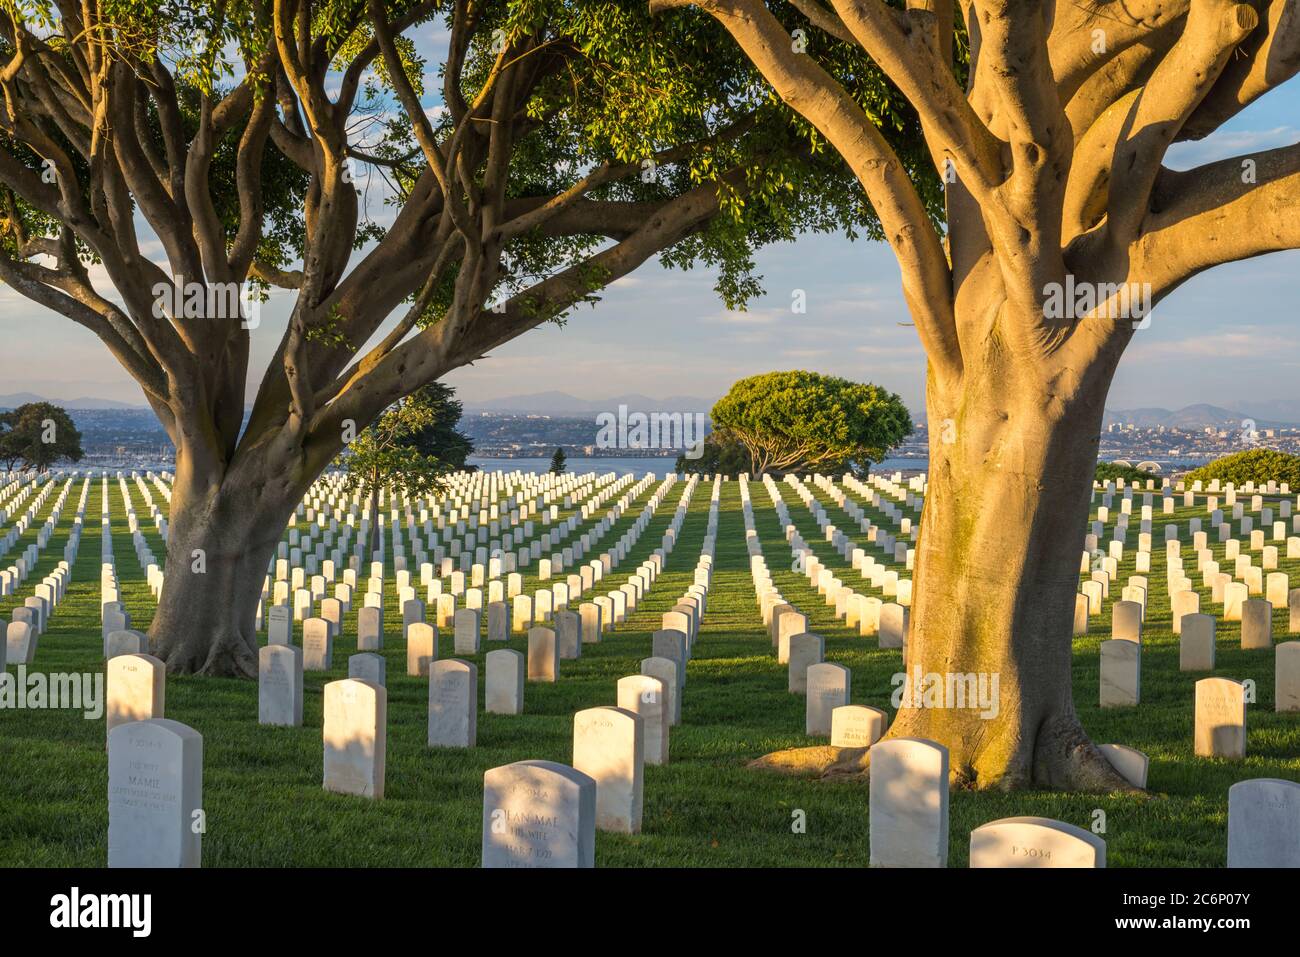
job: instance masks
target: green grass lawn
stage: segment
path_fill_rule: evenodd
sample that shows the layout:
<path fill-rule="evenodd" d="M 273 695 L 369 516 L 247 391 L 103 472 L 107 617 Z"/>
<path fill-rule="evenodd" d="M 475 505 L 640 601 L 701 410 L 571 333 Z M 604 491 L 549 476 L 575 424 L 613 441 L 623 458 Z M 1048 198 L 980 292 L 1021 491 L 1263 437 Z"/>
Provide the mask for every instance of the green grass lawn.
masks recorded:
<path fill-rule="evenodd" d="M 527 684 L 524 716 L 478 715 L 478 747 L 464 752 L 425 747 L 427 682 L 407 676 L 396 595 L 387 595 L 388 744 L 386 798 L 377 802 L 322 790 L 322 686 L 347 674 L 347 656 L 355 651 L 355 607 L 335 645 L 333 672 L 306 674 L 302 728 L 259 727 L 256 682 L 169 676 L 166 716 L 196 728 L 204 737 L 204 866 L 473 866 L 478 864 L 483 773 L 491 767 L 527 758 L 571 762 L 573 712 L 615 702 L 617 678 L 638 672 L 661 616 L 689 586 L 704 537 L 711 485 L 702 481 L 665 572 L 626 623 L 562 667 L 558 684 Z M 672 729 L 670 765 L 646 768 L 643 833 L 636 836 L 597 834 L 597 866 L 867 866 L 868 856 L 867 785 L 860 782 L 819 782 L 748 770 L 746 761 L 775 749 L 815 743 L 804 735 L 804 698 L 786 692 L 786 668 L 778 665 L 755 604 L 737 482 L 724 483 L 709 609 L 688 669 L 680 726 Z M 1150 797 L 956 791 L 950 802 L 950 867 L 966 866 L 970 830 L 996 818 L 1036 814 L 1091 828 L 1097 809 L 1105 812 L 1109 867 L 1223 866 L 1226 856 L 1227 789 L 1251 776 L 1300 780 L 1300 715 L 1273 713 L 1273 653 L 1240 651 L 1238 623 L 1219 623 L 1217 674 L 1256 682 L 1257 700 L 1248 710 L 1248 756 L 1240 763 L 1192 756 L 1193 684 L 1202 675 L 1180 673 L 1165 587 L 1164 522 L 1205 514 L 1201 507 L 1161 516 L 1157 494 L 1149 611 L 1144 636 L 1141 706 L 1103 711 L 1097 707 L 1098 645 L 1109 633 L 1109 608 L 1075 644 L 1074 690 L 1077 709 L 1095 741 L 1128 744 L 1150 755 Z M 0 711 L 0 864 L 11 866 L 103 866 L 106 860 L 107 778 L 103 723 L 69 711 Z M 757 529 L 777 585 L 826 639 L 826 658 L 852 669 L 852 702 L 890 708 L 891 676 L 901 669 L 901 655 L 845 629 L 805 578 L 790 571 L 790 552 L 765 489 L 751 482 Z M 39 646 L 36 668 L 43 671 L 102 671 L 98 580 L 100 484 L 92 482 L 73 582 Z M 111 479 L 113 535 L 123 599 L 137 628 L 147 627 L 152 601 L 131 547 L 121 495 Z M 616 587 L 660 544 L 684 485 L 674 485 L 628 558 L 599 586 L 599 594 Z M 814 518 L 787 486 L 781 487 L 791 518 L 820 557 L 859 592 L 873 593 L 820 536 Z M 38 569 L 14 596 L 0 598 L 2 619 L 60 559 L 80 492 L 78 479 Z M 640 512 L 657 482 L 631 505 L 595 551 L 612 546 Z M 833 521 L 863 545 L 863 536 L 822 490 L 813 489 Z M 1120 579 L 1132 573 L 1138 526 L 1134 517 Z M 3 563 L 33 540 L 53 495 L 39 519 Z M 144 531 L 160 560 L 166 550 L 149 525 Z M 453 656 L 450 629 L 444 629 L 439 656 Z M 1280 562 L 1300 585 L 1300 559 Z M 1275 619 L 1275 637 L 1287 638 L 1284 608 Z M 806 832 L 791 829 L 795 810 L 806 812 Z M 482 682 L 485 653 L 501 644 L 486 644 L 475 659 Z M 142 523 L 148 517 L 137 489 L 130 486 Z M 507 645 L 526 652 L 522 634 Z"/>

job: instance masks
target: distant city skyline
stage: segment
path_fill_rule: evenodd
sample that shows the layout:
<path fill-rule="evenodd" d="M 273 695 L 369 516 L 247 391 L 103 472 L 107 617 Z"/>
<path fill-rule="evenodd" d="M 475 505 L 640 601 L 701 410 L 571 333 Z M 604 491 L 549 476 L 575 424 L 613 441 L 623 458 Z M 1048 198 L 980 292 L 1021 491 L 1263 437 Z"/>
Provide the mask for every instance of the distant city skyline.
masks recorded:
<path fill-rule="evenodd" d="M 651 263 L 605 290 L 598 304 L 576 310 L 561 328 L 551 325 L 533 331 L 445 377 L 467 404 L 553 390 L 592 400 L 639 392 L 655 400 L 682 394 L 713 401 L 739 377 L 798 367 L 876 383 L 899 394 L 914 412 L 923 409 L 925 359 L 902 300 L 897 268 L 886 245 L 828 235 L 805 235 L 796 242 L 761 249 L 755 261 L 766 292 L 742 312 L 726 310 L 713 293 L 711 270 L 675 271 Z M 1300 398 L 1300 330 L 1296 323 L 1296 278 L 1300 273 L 1300 250 L 1213 269 L 1193 279 L 1156 308 L 1149 328 L 1139 331 L 1120 366 L 1108 402 L 1109 408 L 1178 407 L 1205 402 L 1229 408 L 1240 403 Z M 90 332 L 0 287 L 0 394 L 29 392 L 60 399 L 87 396 L 144 405 L 142 392 Z M 1300 99 L 1300 87 L 1294 82 L 1249 108 L 1210 139 L 1174 147 L 1169 164 L 1182 168 L 1247 151 L 1296 143 L 1300 132 L 1291 122 Z M 291 297 L 277 292 L 263 309 L 261 325 L 253 332 L 249 400 L 285 327 Z M 806 296 L 806 313 L 795 315 L 790 306 L 797 289 Z"/>

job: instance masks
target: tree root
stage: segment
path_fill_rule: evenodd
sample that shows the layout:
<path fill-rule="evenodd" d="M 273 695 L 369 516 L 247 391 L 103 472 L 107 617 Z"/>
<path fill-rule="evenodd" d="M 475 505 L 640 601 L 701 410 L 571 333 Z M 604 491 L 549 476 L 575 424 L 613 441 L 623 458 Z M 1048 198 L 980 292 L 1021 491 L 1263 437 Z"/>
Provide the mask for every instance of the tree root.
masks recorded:
<path fill-rule="evenodd" d="M 1096 747 L 1073 716 L 1064 716 L 1043 723 L 1039 730 L 1032 755 L 1002 756 L 997 767 L 990 767 L 989 754 L 950 753 L 950 787 L 957 789 L 1010 791 L 1043 789 L 1085 793 L 1123 794 L 1133 796 L 1149 796 L 1148 792 L 1131 784 L 1117 772 Z M 750 762 L 747 767 L 790 775 L 825 780 L 865 779 L 869 777 L 870 749 L 819 745 L 772 752 Z M 881 740 L 910 736 L 901 723 L 889 730 Z"/>
<path fill-rule="evenodd" d="M 770 753 L 750 762 L 747 767 L 756 769 L 769 770 L 794 776 L 823 777 L 859 773 L 866 767 L 868 748 L 848 748 L 823 745 L 811 747 L 787 749 Z"/>
<path fill-rule="evenodd" d="M 197 649 L 178 642 L 171 642 L 169 648 L 159 637 L 150 640 L 162 645 L 156 653 L 164 661 L 168 674 L 191 674 L 204 676 L 252 679 L 258 677 L 258 655 L 243 635 L 222 635 L 206 649 Z M 201 656 L 191 653 L 196 650 L 207 653 Z"/>

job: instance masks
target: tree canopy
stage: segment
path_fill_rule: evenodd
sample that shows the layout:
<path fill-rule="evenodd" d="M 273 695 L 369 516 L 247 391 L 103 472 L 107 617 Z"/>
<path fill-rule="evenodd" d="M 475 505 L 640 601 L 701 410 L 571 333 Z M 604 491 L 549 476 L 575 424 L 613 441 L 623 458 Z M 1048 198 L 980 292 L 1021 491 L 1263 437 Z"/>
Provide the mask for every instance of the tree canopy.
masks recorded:
<path fill-rule="evenodd" d="M 1112 480 L 1124 483 L 1136 481 L 1143 482 L 1150 480 L 1160 480 L 1160 476 L 1154 473 L 1143 470 L 1131 465 L 1103 462 L 1098 462 L 1095 469 L 1094 477 L 1096 481 L 1104 482 Z"/>
<path fill-rule="evenodd" d="M 384 412 L 352 441 L 337 463 L 346 473 L 343 485 L 347 492 L 371 497 L 372 533 L 379 492 L 384 489 L 403 492 L 411 496 L 427 496 L 444 488 L 446 474 L 466 469 L 466 458 L 474 451 L 471 439 L 456 428 L 462 414 L 462 407 L 450 386 L 435 382 L 400 400 Z"/>
<path fill-rule="evenodd" d="M 0 16 L 0 59 L 7 117 L 0 130 L 0 278 L 22 294 L 94 331 L 139 383 L 184 457 L 231 459 L 239 443 L 265 443 L 275 433 L 304 448 L 318 471 L 333 456 L 346 422 L 364 424 L 403 394 L 543 322 L 556 321 L 656 253 L 676 267 L 702 262 L 717 268 L 719 293 L 736 306 L 758 291 L 751 255 L 760 244 L 810 229 L 845 228 L 879 236 L 879 224 L 838 159 L 828 157 L 815 133 L 765 90 L 745 58 L 701 24 L 652 22 L 642 0 L 494 2 L 249 0 L 181 5 L 149 0 L 92 5 L 30 0 L 6 4 Z M 240 436 L 248 358 L 250 303 L 274 286 L 297 294 L 288 328 L 264 375 L 245 435 Z M 874 70 L 853 77 L 855 89 L 911 160 L 921 162 L 916 118 Z M 182 311 L 165 289 L 183 282 L 200 286 L 247 284 L 241 306 Z M 441 65 L 416 37 L 440 24 L 451 36 Z M 150 233 L 161 242 L 165 263 L 144 254 Z M 398 326 L 365 348 L 404 302 Z"/>
<path fill-rule="evenodd" d="M 1258 485 L 1273 481 L 1289 484 L 1293 490 L 1300 489 L 1300 456 L 1265 447 L 1258 447 L 1225 456 L 1189 472 L 1183 478 L 1188 483 L 1199 481 L 1207 483 L 1216 479 L 1222 484 L 1230 482 L 1239 487 L 1251 481 Z"/>
<path fill-rule="evenodd" d="M 711 417 L 715 430 L 725 432 L 743 445 L 750 455 L 753 473 L 817 469 L 832 470 L 876 462 L 913 431 L 909 413 L 899 397 L 875 385 L 806 371 L 772 372 L 740 380 L 713 406 Z"/>
<path fill-rule="evenodd" d="M 165 584 L 150 629 L 172 671 L 256 675 L 256 586 L 289 514 L 346 441 L 400 399 L 544 323 L 557 323 L 655 255 L 671 267 L 707 264 L 727 305 L 739 307 L 759 289 L 752 255 L 764 243 L 819 229 L 885 235 L 849 172 L 813 129 L 768 90 L 747 58 L 712 23 L 654 22 L 643 0 L 228 0 L 180 4 L 165 0 L 6 0 L 0 13 L 0 278 L 23 297 L 94 332 L 139 386 L 177 448 Z M 845 61 L 840 72 L 907 163 L 925 169 L 917 116 L 875 70 Z M 289 306 L 286 326 L 262 371 L 251 367 L 261 299 L 274 293 Z M 198 548 L 209 556 L 205 577 L 196 576 L 181 558 Z M 932 176 L 927 214 L 937 221 L 942 197 Z"/>
<path fill-rule="evenodd" d="M 18 467 L 42 472 L 61 461 L 76 462 L 83 458 L 82 435 L 65 409 L 45 402 L 23 404 L 12 410 L 0 412 L 0 459 L 10 471 Z"/>

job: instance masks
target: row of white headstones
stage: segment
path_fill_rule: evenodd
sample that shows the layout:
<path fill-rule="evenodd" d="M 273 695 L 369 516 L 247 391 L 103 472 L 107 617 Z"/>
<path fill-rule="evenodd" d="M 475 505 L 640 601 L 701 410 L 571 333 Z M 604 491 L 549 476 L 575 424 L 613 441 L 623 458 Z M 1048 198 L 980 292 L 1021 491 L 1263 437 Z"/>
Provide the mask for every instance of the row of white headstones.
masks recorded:
<path fill-rule="evenodd" d="M 616 706 L 587 709 L 574 716 L 574 763 L 563 772 L 582 782 L 593 798 L 589 825 L 572 831 L 588 837 L 568 851 L 546 837 L 524 846 L 536 832 L 521 816 L 526 795 L 500 792 L 499 783 L 512 766 L 490 770 L 485 777 L 483 860 L 484 866 L 590 866 L 594 861 L 594 828 L 633 833 L 640 831 L 644 763 L 667 763 L 669 727 L 679 721 L 685 665 L 704 616 L 711 579 L 720 487 L 715 481 L 705 538 L 692 583 L 652 637 L 654 655 L 642 662 L 642 673 L 618 680 Z M 196 731 L 165 719 L 165 668 L 149 655 L 127 654 L 109 660 L 109 866 L 197 866 L 202 835 L 185 827 L 201 803 L 202 738 Z M 324 687 L 324 786 L 329 790 L 375 798 L 383 797 L 386 747 L 386 688 L 381 682 L 351 677 Z M 454 659 L 429 662 L 429 747 L 474 747 L 477 710 L 477 671 L 474 663 Z M 264 723 L 301 724 L 302 651 L 294 645 L 268 645 L 262 648 L 261 717 Z M 524 672 L 521 653 L 504 648 L 487 655 L 487 710 L 515 714 L 522 712 Z M 528 680 L 558 681 L 561 643 L 552 629 L 539 626 L 529 629 Z M 652 583 L 675 544 L 698 480 L 689 479 L 660 549 L 631 577 Z M 659 497 L 652 497 L 632 530 L 632 545 L 659 506 Z M 160 796 L 169 792 L 180 798 L 157 814 Z M 528 774 L 539 762 L 524 761 L 516 767 Z M 169 766 L 181 774 L 164 780 L 162 776 Z M 170 761 L 153 761 L 159 753 Z"/>
<path fill-rule="evenodd" d="M 301 622 L 308 670 L 327 670 L 332 666 L 333 640 L 341 633 L 344 614 L 351 610 L 363 556 L 359 545 L 337 583 L 335 559 L 327 559 L 317 567 L 317 555 L 330 543 L 331 529 L 303 567 L 301 554 L 275 560 L 263 586 L 263 600 L 273 599 L 264 622 L 260 606 L 256 624 L 259 630 L 266 627 L 271 644 L 290 643 L 295 622 Z M 548 621 L 553 611 L 562 611 L 622 560 L 631 544 L 625 539 L 563 581 L 533 596 L 521 595 L 522 576 L 515 572 L 515 554 L 471 566 L 471 580 L 482 585 L 485 573 L 495 576 L 487 584 L 489 639 L 503 638 L 511 628 L 524 632 L 533 621 Z M 436 627 L 455 627 L 465 645 L 476 649 L 484 605 L 482 588 L 465 588 L 465 573 L 449 568 L 443 558 L 441 579 L 421 547 L 415 555 L 432 607 L 437 610 Z M 432 632 L 424 628 L 426 603 L 418 598 L 394 522 L 396 590 L 412 665 L 429 656 L 415 649 L 430 639 Z M 541 580 L 584 558 L 622 516 L 629 503 L 647 490 L 653 479 L 648 476 L 630 489 L 575 545 L 538 562 Z M 383 644 L 384 553 L 382 548 L 374 551 L 362 607 L 358 609 L 359 650 L 380 650 Z M 608 624 L 623 620 L 633 585 L 626 585 L 618 592 L 596 598 L 579 609 L 593 629 L 596 615 Z M 105 572 L 103 627 L 106 649 L 115 632 L 129 629 L 129 617 L 116 602 L 116 580 Z M 523 564 L 579 527 L 576 514 L 519 552 Z M 601 504 L 632 481 L 627 475 L 584 504 L 579 513 L 584 518 L 593 515 Z M 297 529 L 289 529 L 290 542 L 310 544 L 321 530 L 314 520 L 306 538 L 298 539 Z M 532 535 L 532 523 L 511 512 L 510 527 L 520 526 L 520 536 Z M 675 475 L 664 481 L 656 501 L 677 481 Z M 452 547 L 467 557 L 472 552 L 458 549 L 461 539 L 452 538 Z M 455 600 L 463 595 L 467 607 L 458 611 Z M 502 599 L 513 598 L 513 616 Z M 551 522 L 553 513 L 543 512 L 544 525 Z M 474 531 L 463 536 L 473 548 Z M 432 545 L 436 561 L 443 545 Z M 498 577 L 504 569 L 509 574 L 504 584 Z M 347 514 L 348 523 L 356 519 L 355 509 Z M 443 591 L 444 578 L 450 579 L 447 593 Z M 430 542 L 437 542 L 437 533 L 430 532 Z M 292 587 L 293 606 L 286 605 Z M 431 529 L 433 521 L 426 517 L 424 524 Z M 463 518 L 455 527 L 463 532 Z M 440 527 L 448 516 L 438 516 Z"/>
<path fill-rule="evenodd" d="M 811 636 L 805 631 L 796 632 L 791 630 L 796 623 L 792 621 L 786 630 L 786 640 L 795 660 L 791 668 L 791 690 L 807 690 L 810 684 L 815 689 L 820 687 L 819 682 L 821 678 L 818 668 L 828 671 L 824 682 L 826 686 L 825 694 L 819 691 L 809 695 L 809 717 L 810 733 L 814 733 L 813 726 L 822 727 L 816 723 L 822 721 L 827 713 L 833 714 L 838 708 L 830 707 L 837 697 L 847 702 L 848 677 L 847 670 L 835 665 L 820 662 L 820 641 L 816 640 L 815 644 L 811 639 L 817 639 L 817 636 Z M 786 528 L 788 537 L 792 543 L 792 552 L 797 559 L 801 556 L 807 559 L 811 553 L 789 521 L 788 513 L 781 514 L 782 523 Z M 867 715 L 864 728 L 857 732 L 860 741 L 862 735 L 878 738 L 883 731 L 883 713 Z M 755 573 L 756 590 L 763 588 L 760 597 L 760 603 L 765 597 L 771 598 L 770 576 L 767 576 L 766 588 L 759 573 L 765 574 L 765 568 L 761 565 L 761 553 L 757 563 L 752 563 L 752 569 Z M 749 502 L 746 493 L 745 500 L 747 535 L 752 554 L 757 545 L 757 538 L 753 531 L 752 507 Z M 810 579 L 817 585 L 831 584 L 835 581 L 827 582 L 822 576 L 826 570 L 819 569 L 815 563 L 805 566 Z M 1039 822 L 994 822 L 1001 829 L 1005 825 L 1012 823 L 1039 828 L 1056 825 L 1060 828 L 1071 827 L 1060 822 Z M 876 860 L 876 844 L 875 835 L 880 831 L 882 842 L 888 833 L 898 831 L 897 827 L 892 826 L 881 828 L 873 827 L 873 860 Z M 1244 798 L 1238 798 L 1238 791 L 1235 787 L 1229 801 L 1231 805 L 1245 807 Z M 1055 853 L 1055 860 L 1059 861 L 1063 860 L 1072 859 L 1071 854 L 1062 849 L 1058 849 Z M 1050 863 L 1053 859 L 1053 852 L 1044 845 L 1046 852 L 1039 860 L 1039 864 Z M 884 759 L 873 751 L 873 774 L 873 778 L 879 773 L 877 767 Z M 779 493 L 775 493 L 773 497 L 779 513 L 784 513 L 784 507 L 779 498 Z M 1016 839 L 1015 845 L 1022 848 L 1032 846 L 1024 841 L 1024 835 L 1019 835 Z M 716 523 L 716 491 L 715 502 L 711 520 L 711 534 Z M 1242 782 L 1242 785 L 1253 784 L 1286 784 L 1290 782 Z M 941 828 L 945 850 L 944 856 L 946 860 L 946 819 L 945 825 Z M 781 614 L 777 617 L 777 622 L 793 612 L 781 608 Z M 1268 797 L 1266 802 L 1276 806 L 1279 799 L 1274 795 Z M 825 527 L 825 517 L 814 509 L 814 514 L 818 516 L 819 523 Z M 975 863 L 976 840 L 973 836 L 972 843 L 972 862 Z M 803 671 L 803 682 L 796 681 L 795 674 L 799 671 Z M 1243 843 L 1244 838 L 1235 842 L 1238 848 L 1245 846 L 1250 842 Z M 1230 824 L 1230 860 L 1232 859 L 1231 840 L 1234 830 Z M 768 479 L 769 492 L 775 492 L 775 487 Z M 1198 685 L 1198 705 L 1202 697 L 1202 689 Z M 979 840 L 987 842 L 989 835 L 985 833 Z M 904 843 L 909 847 L 914 846 L 914 842 L 908 841 Z M 1103 845 L 1100 860 L 1104 861 L 1104 845 Z M 778 627 L 776 637 L 780 643 L 780 630 Z M 889 809 L 882 809 L 882 816 L 889 813 Z M 873 811 L 876 806 L 875 797 L 873 792 Z M 897 742 L 884 742 L 891 747 Z M 946 781 L 946 766 L 942 778 Z M 693 633 L 687 640 L 693 642 Z M 471 683 L 468 687 L 475 687 L 477 683 Z M 551 644 L 554 648 L 554 639 L 552 635 Z M 802 688 L 796 688 L 796 684 L 802 684 Z M 827 538 L 835 541 L 829 533 Z M 946 751 L 943 759 L 946 765 Z M 792 641 L 790 639 L 809 639 Z M 806 628 L 806 618 L 803 623 Z M 845 722 L 846 728 L 850 722 Z M 1093 837 L 1083 832 L 1089 838 Z M 815 649 L 816 655 L 811 654 Z M 1097 850 L 1093 844 L 1093 851 Z M 839 669 L 838 674 L 834 669 Z M 905 637 L 905 625 L 903 631 Z M 514 670 L 518 673 L 518 667 Z"/>
<path fill-rule="evenodd" d="M 781 662 L 789 666 L 789 691 L 806 695 L 805 731 L 810 735 L 830 736 L 832 747 L 871 749 L 871 861 L 878 866 L 945 866 L 947 858 L 947 796 L 894 786 L 900 776 L 907 781 L 947 782 L 947 750 L 937 742 L 903 738 L 880 742 L 889 722 L 884 709 L 850 704 L 851 674 L 845 666 L 823 661 L 824 640 L 808 630 L 808 617 L 782 599 L 762 556 L 746 485 L 741 492 L 756 597 Z M 1300 783 L 1273 779 L 1253 779 L 1236 784 L 1229 791 L 1229 866 L 1300 866 Z M 1099 837 L 1070 823 L 1041 818 L 1017 818 L 989 823 L 971 834 L 971 866 L 1105 866 L 1105 844 Z M 1241 758 L 1245 751 L 1246 684 L 1225 678 L 1209 678 L 1196 682 L 1194 749 L 1199 756 Z M 1130 581 L 1130 588 L 1142 587 L 1141 601 L 1118 601 L 1112 610 L 1116 639 L 1102 643 L 1102 707 L 1137 703 L 1136 675 L 1145 602 L 1145 583 Z M 820 566 L 791 520 L 774 482 L 763 478 L 791 546 L 795 570 L 802 571 L 843 620 L 864 596 L 844 593 L 844 586 Z M 1300 712 L 1300 641 L 1276 646 L 1276 709 Z M 907 607 L 874 602 L 861 618 L 865 632 L 876 631 L 882 648 L 906 648 Z M 1273 648 L 1269 601 L 1244 600 L 1243 648 Z M 1098 746 L 1117 771 L 1137 787 L 1146 787 L 1148 758 L 1126 745 L 1105 744 Z M 796 477 L 787 477 L 842 556 L 861 554 L 833 526 Z M 1209 619 L 1209 668 L 1213 667 L 1213 617 L 1181 617 L 1183 631 L 1199 632 L 1197 619 Z M 1116 670 L 1133 667 L 1119 678 L 1133 682 L 1128 697 L 1115 690 Z M 1087 633 L 1088 595 L 1083 595 L 1083 614 L 1076 618 L 1076 633 Z M 1200 670 L 1203 657 L 1190 659 L 1184 646 L 1183 670 Z M 1111 559 L 1121 559 L 1125 528 L 1111 545 Z M 1176 534 L 1169 548 L 1171 566 L 1178 555 Z M 1250 630 L 1252 611 L 1264 620 Z M 830 488 L 820 476 L 814 480 L 829 492 Z M 1251 508 L 1264 509 L 1256 496 Z M 1175 606 L 1175 630 L 1181 621 Z M 1181 574 L 1180 563 L 1169 575 Z"/>
<path fill-rule="evenodd" d="M 80 497 L 61 561 L 33 587 L 32 594 L 24 598 L 23 604 L 13 608 L 11 620 L 5 624 L 4 641 L 0 643 L 0 671 L 8 664 L 21 665 L 31 664 L 35 659 L 40 638 L 44 633 L 55 610 L 65 596 L 79 547 L 89 486 L 88 478 L 82 485 Z M 41 562 L 41 555 L 50 543 L 61 520 L 64 507 L 75 480 L 69 476 L 34 539 L 12 565 L 0 572 L 0 597 L 15 595 Z M 46 480 L 36 492 L 37 484 L 35 478 L 14 496 L 14 502 L 20 504 L 30 499 L 30 504 L 0 541 L 5 546 L 0 555 L 12 547 L 31 526 L 44 504 L 57 487 L 56 479 Z"/>
<path fill-rule="evenodd" d="M 1273 642 L 1273 608 L 1288 607 L 1288 632 L 1300 632 L 1300 589 L 1290 589 L 1288 574 L 1278 569 L 1278 546 L 1266 544 L 1264 529 L 1256 529 L 1232 486 L 1222 489 L 1224 501 L 1248 542 L 1237 539 L 1220 509 L 1217 484 L 1203 490 L 1197 482 L 1190 488 L 1162 489 L 1162 514 L 1174 514 L 1173 492 L 1182 492 L 1184 507 L 1195 507 L 1197 493 L 1207 492 L 1204 506 L 1224 548 L 1224 560 L 1234 560 L 1234 574 L 1222 573 L 1198 517 L 1188 521 L 1197 570 L 1221 618 L 1201 612 L 1201 597 L 1184 570 L 1182 530 L 1178 524 L 1165 525 L 1166 577 L 1173 632 L 1179 636 L 1179 669 L 1186 672 L 1214 671 L 1216 636 L 1218 621 L 1239 621 L 1241 649 L 1274 653 L 1274 705 L 1277 712 L 1300 712 L 1300 641 Z M 1141 699 L 1142 630 L 1146 617 L 1149 582 L 1146 574 L 1134 574 L 1111 606 L 1111 638 L 1100 643 L 1099 704 L 1105 708 L 1138 706 Z M 1246 753 L 1246 706 L 1251 699 L 1251 682 L 1213 676 L 1195 684 L 1194 754 L 1240 760 Z M 1117 490 L 1108 482 L 1081 560 L 1081 574 L 1089 575 L 1076 599 L 1074 634 L 1088 634 L 1089 619 L 1101 614 L 1125 551 L 1134 487 L 1125 488 L 1113 535 L 1104 553 L 1098 547 Z M 1272 520 L 1273 508 L 1251 487 L 1250 509 L 1272 533 L 1274 541 L 1286 541 L 1287 559 L 1300 557 L 1300 537 L 1287 534 L 1285 522 Z M 1135 569 L 1150 572 L 1153 513 L 1152 492 L 1146 491 L 1141 509 Z M 1300 531 L 1300 516 L 1292 516 L 1292 502 L 1284 498 L 1276 503 L 1281 518 L 1292 517 L 1292 532 Z M 1289 487 L 1271 483 L 1263 490 L 1270 495 L 1290 495 Z M 1249 552 L 1259 553 L 1262 566 L 1255 566 Z"/>
<path fill-rule="evenodd" d="M 107 483 L 104 487 L 103 589 L 109 680 L 108 724 L 111 731 L 136 719 L 161 720 L 165 705 L 165 673 L 161 662 L 145 654 L 145 636 L 113 627 L 124 613 L 117 601 L 117 584 L 108 519 Z M 455 689 L 477 689 L 474 666 L 465 662 L 436 662 L 436 631 L 429 655 L 423 656 L 421 673 L 430 676 L 430 744 L 434 746 L 473 746 L 474 709 L 462 707 L 464 696 Z M 301 649 L 276 643 L 262 649 L 263 673 L 260 708 L 263 723 L 301 723 Z M 575 657 L 580 653 L 582 640 L 598 641 L 601 630 L 601 605 L 589 605 L 596 613 L 592 626 L 582 632 L 577 616 L 566 611 L 563 599 L 554 606 L 561 633 L 559 640 L 552 629 L 541 627 L 531 629 L 529 647 L 530 679 L 556 681 L 559 656 Z M 518 661 L 519 653 L 504 649 L 488 657 L 488 708 L 503 713 L 521 712 L 523 670 Z M 672 549 L 695 483 L 690 481 L 676 519 L 664 539 L 663 548 L 645 562 L 616 595 L 619 617 L 634 607 L 662 567 L 664 555 Z M 647 673 L 633 679 L 676 684 L 676 675 L 683 672 L 685 634 L 665 631 L 657 636 L 656 644 L 677 649 L 675 659 L 651 658 L 645 664 Z M 687 627 L 692 637 L 697 627 L 696 617 L 701 615 L 711 567 L 711 553 L 705 566 L 697 574 L 697 582 L 670 615 L 680 627 Z M 647 504 L 639 520 L 624 535 L 612 557 L 602 554 L 603 564 L 597 563 L 596 581 L 603 571 L 618 564 L 640 535 L 676 478 L 669 478 Z M 382 657 L 363 653 L 350 659 L 350 673 L 361 672 L 383 684 Z M 152 557 L 146 545 L 142 546 L 129 490 L 120 475 L 120 486 L 139 558 Z M 165 855 L 180 845 L 171 840 L 141 841 L 117 841 L 117 846 L 156 847 Z M 629 493 L 599 526 L 599 534 L 604 534 L 635 496 Z M 652 761 L 667 754 L 665 725 L 663 747 L 656 747 L 657 736 L 651 738 Z M 631 707 L 649 709 L 657 696 L 645 693 Z M 339 764 L 340 781 L 348 780 L 347 760 Z M 377 793 L 372 783 L 371 792 L 382 795 L 382 759 Z M 140 491 L 148 498 L 148 488 L 135 476 Z M 635 490 L 641 491 L 653 480 L 649 475 Z M 581 635 L 569 648 L 565 640 L 572 635 Z M 193 736 L 180 735 L 191 742 L 184 746 L 193 751 Z M 600 496 L 587 504 L 592 509 L 602 500 Z M 164 520 L 155 522 L 165 537 Z M 677 695 L 665 695 L 681 707 Z M 122 833 L 129 833 L 132 826 L 123 823 Z M 560 568 L 562 558 L 556 555 L 553 564 Z M 463 622 L 469 609 L 462 609 L 459 618 Z M 83 487 L 82 506 L 84 510 L 87 487 Z M 158 485 L 165 497 L 170 498 L 164 485 Z M 59 521 L 56 509 L 50 526 Z M 549 620 L 550 610 L 538 622 Z M 418 629 L 424 623 L 407 622 Z M 330 762 L 327 731 L 327 767 Z M 662 672 L 662 680 L 649 672 Z M 347 790 L 346 783 L 333 789 Z M 615 489 L 627 484 L 620 479 Z M 132 774 L 129 779 L 139 781 L 138 775 Z M 373 662 L 381 663 L 376 673 Z"/>

